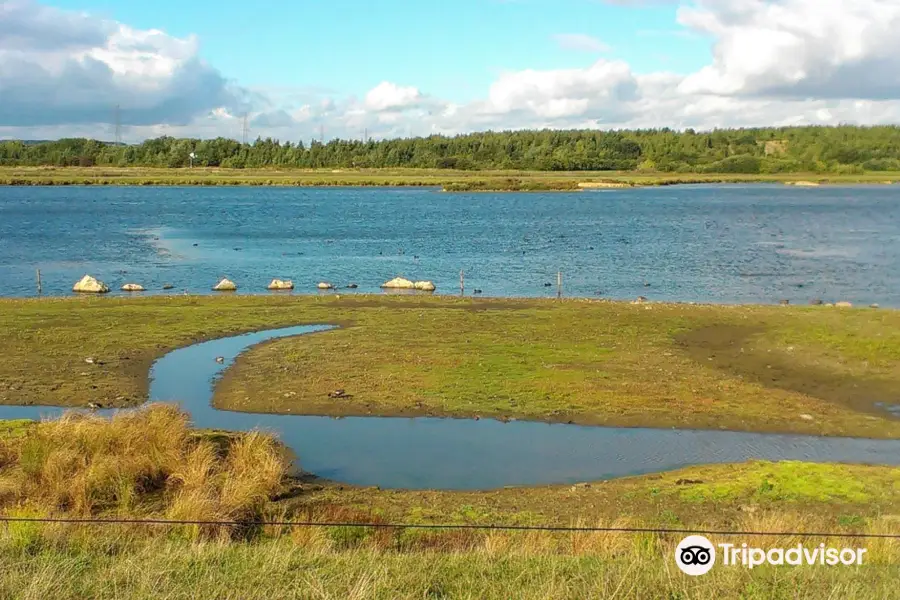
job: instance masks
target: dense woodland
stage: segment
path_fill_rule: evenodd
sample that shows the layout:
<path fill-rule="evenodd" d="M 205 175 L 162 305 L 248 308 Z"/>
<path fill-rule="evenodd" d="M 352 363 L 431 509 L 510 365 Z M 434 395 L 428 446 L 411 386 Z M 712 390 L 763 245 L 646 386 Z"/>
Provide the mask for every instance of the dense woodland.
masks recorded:
<path fill-rule="evenodd" d="M 323 144 L 316 140 L 307 144 L 258 139 L 250 145 L 224 138 L 205 140 L 163 137 L 132 145 L 119 145 L 88 139 L 66 139 L 42 142 L 0 141 L 0 166 L 111 166 L 188 167 L 191 152 L 195 153 L 194 166 L 242 168 L 280 167 L 291 168 L 427 168 L 472 170 L 505 169 L 552 171 L 616 170 L 713 173 L 771 173 L 804 172 L 857 173 L 864 171 L 900 171 L 900 126 L 865 127 L 843 126 L 714 130 L 709 132 L 677 131 L 666 129 L 625 131 L 553 130 L 475 133 L 451 137 L 441 136 L 373 141 L 335 139 Z"/>

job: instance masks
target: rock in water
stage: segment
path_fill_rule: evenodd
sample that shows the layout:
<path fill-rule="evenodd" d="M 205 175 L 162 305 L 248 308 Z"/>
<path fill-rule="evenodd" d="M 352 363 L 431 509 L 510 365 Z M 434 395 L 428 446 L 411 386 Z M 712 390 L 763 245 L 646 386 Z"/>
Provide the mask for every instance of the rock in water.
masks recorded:
<path fill-rule="evenodd" d="M 436 287 L 434 283 L 430 281 L 418 281 L 414 283 L 415 290 L 427 291 L 432 292 L 430 291 L 435 291 Z"/>
<path fill-rule="evenodd" d="M 224 277 L 220 282 L 213 287 L 213 291 L 236 291 L 237 287 L 235 283 Z"/>
<path fill-rule="evenodd" d="M 321 282 L 317 284 L 317 288 L 321 290 L 327 290 L 334 289 L 334 286 L 330 283 L 325 282 Z"/>
<path fill-rule="evenodd" d="M 122 291 L 135 292 L 145 291 L 145 288 L 139 284 L 135 283 L 125 283 L 121 288 Z"/>
<path fill-rule="evenodd" d="M 295 287 L 291 280 L 287 280 L 273 279 L 269 285 L 267 289 L 272 290 L 291 290 Z"/>
<path fill-rule="evenodd" d="M 397 289 L 416 289 L 415 283 L 407 279 L 401 277 L 397 277 L 381 285 L 382 288 Z"/>
<path fill-rule="evenodd" d="M 174 285 L 170 284 L 164 284 L 162 288 L 164 290 L 169 290 L 174 289 Z"/>
<path fill-rule="evenodd" d="M 73 287 L 73 292 L 90 293 L 106 293 L 110 291 L 108 286 L 104 283 L 86 274 L 82 279 L 77 282 Z"/>

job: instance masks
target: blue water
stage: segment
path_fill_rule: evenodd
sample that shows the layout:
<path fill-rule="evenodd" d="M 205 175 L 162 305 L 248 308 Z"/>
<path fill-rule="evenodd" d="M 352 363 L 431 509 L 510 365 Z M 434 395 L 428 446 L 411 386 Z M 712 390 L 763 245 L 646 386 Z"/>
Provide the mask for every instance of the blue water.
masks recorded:
<path fill-rule="evenodd" d="M 195 426 L 239 431 L 259 427 L 276 433 L 299 456 L 299 468 L 326 478 L 359 485 L 417 489 L 492 489 L 510 485 L 556 484 L 598 480 L 668 470 L 696 464 L 737 462 L 755 459 L 900 465 L 900 441 L 692 430 L 593 427 L 539 422 L 422 418 L 341 418 L 228 412 L 214 409 L 210 404 L 216 379 L 244 349 L 265 340 L 325 330 L 330 326 L 301 326 L 224 338 L 174 350 L 157 361 L 151 369 L 150 400 L 155 401 L 176 401 L 191 413 Z M 0 406 L 0 419 L 37 418 L 59 414 L 60 409 L 30 406 Z M 221 365 L 214 360 L 219 355 L 225 359 Z"/>
<path fill-rule="evenodd" d="M 459 293 L 459 270 L 465 270 L 467 294 L 478 288 L 487 296 L 555 296 L 556 271 L 562 270 L 564 295 L 631 299 L 641 294 L 652 300 L 773 303 L 783 298 L 799 304 L 816 298 L 900 307 L 900 186 L 864 186 L 801 188 L 779 185 L 733 185 L 729 186 L 688 186 L 567 193 L 506 193 L 450 194 L 431 189 L 389 188 L 0 187 L 0 296 L 35 295 L 35 269 L 41 268 L 45 295 L 67 295 L 78 278 L 89 272 L 117 290 L 124 282 L 140 282 L 152 293 L 161 293 L 164 283 L 176 286 L 170 293 L 206 293 L 224 275 L 236 281 L 242 293 L 261 293 L 273 277 L 294 279 L 297 293 L 313 292 L 318 281 L 359 284 L 358 292 L 376 292 L 384 281 L 398 275 L 435 281 L 439 293 Z"/>

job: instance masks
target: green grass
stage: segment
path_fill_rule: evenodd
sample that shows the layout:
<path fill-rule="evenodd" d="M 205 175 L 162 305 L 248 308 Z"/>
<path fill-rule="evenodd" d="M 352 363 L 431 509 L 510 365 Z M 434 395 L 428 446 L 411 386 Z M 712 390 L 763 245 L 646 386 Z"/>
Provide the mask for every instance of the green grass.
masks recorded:
<path fill-rule="evenodd" d="M 498 544 L 467 552 L 447 553 L 397 553 L 368 550 L 315 550 L 286 538 L 254 544 L 196 546 L 178 542 L 115 544 L 107 552 L 92 547 L 81 550 L 66 545 L 34 552 L 0 549 L 0 597 L 28 600 L 91 598 L 168 599 L 197 597 L 227 599 L 315 598 L 348 600 L 379 599 L 536 599 L 581 600 L 586 598 L 673 599 L 741 598 L 758 600 L 839 598 L 843 599 L 894 598 L 900 564 L 881 564 L 858 567 L 768 567 L 752 569 L 717 567 L 703 577 L 690 578 L 676 569 L 668 547 L 645 549 L 631 542 L 616 554 L 608 552 L 571 556 L 526 552 Z"/>
<path fill-rule="evenodd" d="M 216 168 L 176 169 L 133 167 L 124 168 L 112 167 L 0 167 L 0 185 L 254 185 L 277 186 L 437 186 L 449 191 L 578 191 L 580 183 L 624 184 L 629 186 L 666 185 L 690 183 L 733 183 L 811 181 L 823 183 L 886 183 L 900 180 L 900 173 L 886 172 L 846 175 L 800 173 L 779 175 L 764 175 L 618 172 L 463 171 L 428 169 L 224 169 Z"/>
<path fill-rule="evenodd" d="M 666 495 L 676 495 L 682 500 L 696 502 L 733 502 L 737 500 L 770 504 L 774 503 L 824 505 L 836 503 L 851 504 L 866 504 L 891 502 L 900 496 L 900 469 L 875 469 L 859 466 L 807 463 L 796 461 L 785 461 L 776 463 L 754 462 L 736 466 L 727 473 L 718 472 L 711 478 L 704 478 L 699 470 L 696 478 L 704 483 L 683 486 L 679 491 L 670 487 Z"/>
<path fill-rule="evenodd" d="M 214 403 L 235 410 L 339 415 L 408 415 L 479 416 L 630 426 L 694 427 L 898 438 L 900 422 L 873 407 L 874 402 L 900 396 L 900 375 L 895 362 L 900 344 L 900 311 L 803 307 L 650 305 L 580 300 L 507 300 L 349 295 L 331 296 L 273 296 L 105 298 L 0 301 L 0 328 L 9 333 L 0 339 L 0 403 L 83 405 L 92 400 L 113 406 L 140 403 L 146 396 L 148 370 L 152 360 L 170 350 L 199 340 L 258 329 L 308 323 L 340 323 L 343 329 L 263 344 L 242 355 L 219 384 Z M 343 388 L 350 398 L 331 399 L 327 393 Z M 88 353 L 105 364 L 85 364 Z"/>
<path fill-rule="evenodd" d="M 777 518 L 799 523 L 814 517 L 825 530 L 851 531 L 853 527 L 878 521 L 881 517 L 900 514 L 900 468 L 878 466 L 756 461 L 739 464 L 696 466 L 670 472 L 572 485 L 506 488 L 489 491 L 425 491 L 360 488 L 335 483 L 303 484 L 301 493 L 282 501 L 289 514 L 304 514 L 312 518 L 325 514 L 339 519 L 427 524 L 443 523 L 535 525 L 539 524 L 570 525 L 575 522 L 589 523 L 636 522 L 658 527 L 706 527 L 748 530 Z M 850 515 L 859 521 L 846 520 Z"/>
<path fill-rule="evenodd" d="M 0 438 L 19 437 L 24 435 L 35 422 L 27 419 L 17 419 L 15 420 L 0 420 Z"/>

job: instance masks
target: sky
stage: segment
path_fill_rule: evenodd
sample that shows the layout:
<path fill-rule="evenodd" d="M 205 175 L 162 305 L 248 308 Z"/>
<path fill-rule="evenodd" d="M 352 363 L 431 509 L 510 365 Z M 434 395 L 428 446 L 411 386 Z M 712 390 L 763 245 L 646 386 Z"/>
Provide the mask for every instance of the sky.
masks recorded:
<path fill-rule="evenodd" d="M 610 129 L 656 127 L 711 129 L 715 127 L 900 123 L 900 0 L 380 0 L 216 0 L 155 0 L 148 2 L 101 0 L 0 0 L 0 138 L 43 139 L 77 136 L 113 140 L 117 110 L 123 140 L 133 142 L 162 135 L 241 138 L 245 114 L 251 136 L 294 141 L 324 138 L 376 138 L 530 128 L 587 128 Z"/>

